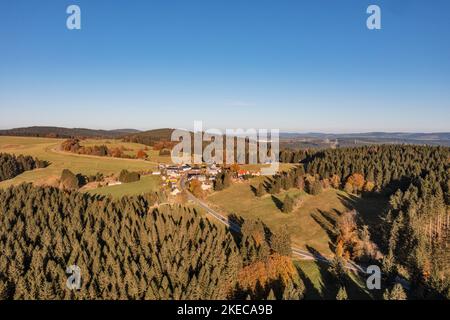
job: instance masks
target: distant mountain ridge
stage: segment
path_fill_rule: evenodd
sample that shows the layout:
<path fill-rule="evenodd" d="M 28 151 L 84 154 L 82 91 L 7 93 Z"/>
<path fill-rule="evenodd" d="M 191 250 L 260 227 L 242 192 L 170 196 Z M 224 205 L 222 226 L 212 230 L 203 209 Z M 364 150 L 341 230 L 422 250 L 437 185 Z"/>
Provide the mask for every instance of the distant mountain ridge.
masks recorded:
<path fill-rule="evenodd" d="M 309 147 L 320 147 L 325 142 L 324 146 L 333 141 L 338 141 L 339 146 L 371 143 L 410 143 L 417 144 L 450 145 L 450 132 L 423 133 L 417 132 L 377 132 L 345 133 L 341 134 L 313 132 L 307 133 L 285 132 L 280 132 L 280 138 L 282 145 L 287 145 L 294 141 L 303 143 L 298 146 Z M 31 126 L 4 130 L 0 130 L 0 135 L 65 138 L 77 137 L 82 138 L 120 138 L 126 141 L 140 143 L 152 146 L 157 143 L 170 141 L 172 133 L 175 129 L 171 128 L 164 128 L 142 131 L 128 128 L 122 129 L 106 130 L 82 128 L 71 128 L 48 126 Z"/>
<path fill-rule="evenodd" d="M 346 138 L 362 138 L 385 139 L 414 140 L 419 140 L 423 141 L 430 140 L 450 140 L 450 132 L 423 133 L 394 132 L 378 132 L 356 133 L 337 134 L 331 133 L 318 133 L 312 132 L 310 133 L 280 133 L 280 137 L 287 138 L 293 138 L 297 137 L 302 138 L 319 138 L 323 139 Z"/>
<path fill-rule="evenodd" d="M 51 137 L 60 138 L 82 137 L 91 138 L 95 137 L 102 138 L 117 138 L 125 136 L 131 134 L 135 134 L 141 131 L 132 129 L 99 130 L 95 129 L 79 128 L 51 127 L 53 126 L 34 126 L 30 127 L 15 128 L 6 130 L 0 130 L 0 135 L 15 136 Z"/>

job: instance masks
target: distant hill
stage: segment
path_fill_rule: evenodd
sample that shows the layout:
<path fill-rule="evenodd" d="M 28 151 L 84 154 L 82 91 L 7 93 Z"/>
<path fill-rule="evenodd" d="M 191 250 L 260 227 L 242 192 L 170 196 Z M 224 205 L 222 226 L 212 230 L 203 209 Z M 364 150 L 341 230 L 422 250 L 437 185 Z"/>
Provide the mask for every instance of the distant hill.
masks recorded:
<path fill-rule="evenodd" d="M 281 147 L 294 148 L 325 148 L 331 145 L 340 146 L 339 147 L 369 144 L 418 144 L 441 145 L 450 146 L 450 132 L 426 133 L 382 132 L 353 133 L 345 134 L 321 133 L 295 133 L 280 132 L 280 141 Z M 170 142 L 172 133 L 176 129 L 168 128 L 164 128 L 145 131 L 141 131 L 134 129 L 101 130 L 82 128 L 71 128 L 44 126 L 28 127 L 0 130 L 0 135 L 65 138 L 77 137 L 80 138 L 122 138 L 126 141 L 139 143 L 152 146 L 158 143 Z"/>
<path fill-rule="evenodd" d="M 102 130 L 79 128 L 49 127 L 51 126 L 35 126 L 31 127 L 16 128 L 5 130 L 0 130 L 0 135 L 17 136 L 47 137 L 62 138 L 80 137 L 93 138 L 119 138 L 130 134 L 134 134 L 139 132 L 139 130 L 131 129 Z"/>
<path fill-rule="evenodd" d="M 303 138 L 320 138 L 324 139 L 347 138 L 361 138 L 384 139 L 414 140 L 450 140 L 450 132 L 432 133 L 413 133 L 397 132 L 393 133 L 387 132 L 378 132 L 356 133 L 343 134 L 323 133 L 312 133 L 280 133 L 280 137 L 287 138 L 296 138 L 294 137 Z"/>
<path fill-rule="evenodd" d="M 167 142 L 171 141 L 171 137 L 172 133 L 175 129 L 167 128 L 161 128 L 163 129 L 158 129 L 145 131 L 128 135 L 124 137 L 124 141 L 138 143 L 147 145 L 152 146 L 160 142 Z"/>
<path fill-rule="evenodd" d="M 280 133 L 280 140 L 282 144 L 287 145 L 292 148 L 305 147 L 318 147 L 320 148 L 327 147 L 331 144 L 338 146 L 349 146 L 369 144 L 418 144 L 437 145 L 450 146 L 450 132 L 429 133 L 379 132 L 370 132 L 366 133 L 335 134 L 331 133 Z"/>

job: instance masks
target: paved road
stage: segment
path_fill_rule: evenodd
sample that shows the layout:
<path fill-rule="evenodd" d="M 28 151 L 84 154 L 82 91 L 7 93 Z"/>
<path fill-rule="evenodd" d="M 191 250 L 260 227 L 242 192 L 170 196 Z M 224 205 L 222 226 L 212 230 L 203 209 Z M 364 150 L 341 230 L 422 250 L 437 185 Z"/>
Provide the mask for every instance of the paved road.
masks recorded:
<path fill-rule="evenodd" d="M 204 209 L 208 214 L 217 220 L 221 223 L 225 225 L 235 232 L 240 233 L 240 227 L 239 225 L 228 220 L 228 218 L 224 216 L 215 210 L 211 208 L 203 201 L 195 197 L 186 187 L 186 176 L 182 176 L 180 183 L 182 190 L 186 191 L 189 200 L 195 203 L 200 207 Z M 292 247 L 292 253 L 296 256 L 303 260 L 312 260 L 325 262 L 329 264 L 331 260 L 319 254 L 314 254 L 310 252 L 296 247 Z M 365 269 L 350 260 L 345 267 L 350 270 L 363 273 L 366 273 Z"/>

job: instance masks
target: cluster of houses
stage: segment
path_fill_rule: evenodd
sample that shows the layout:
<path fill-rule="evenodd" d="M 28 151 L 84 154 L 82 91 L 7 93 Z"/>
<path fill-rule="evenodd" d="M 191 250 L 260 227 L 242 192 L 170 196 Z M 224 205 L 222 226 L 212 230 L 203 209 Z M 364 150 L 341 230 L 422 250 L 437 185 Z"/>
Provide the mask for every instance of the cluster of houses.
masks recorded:
<path fill-rule="evenodd" d="M 181 192 L 178 187 L 180 177 L 183 175 L 187 175 L 187 180 L 190 181 L 195 179 L 201 182 L 203 190 L 209 190 L 213 188 L 213 184 L 217 174 L 221 172 L 221 169 L 217 166 L 215 164 L 205 165 L 192 166 L 188 164 L 178 165 L 171 165 L 159 164 L 159 171 L 152 172 L 155 175 L 161 175 L 163 182 L 163 186 L 169 186 L 171 190 L 171 195 L 176 195 Z"/>
<path fill-rule="evenodd" d="M 152 175 L 160 175 L 163 182 L 163 186 L 169 186 L 172 195 L 176 195 L 181 192 L 178 187 L 181 176 L 186 176 L 188 181 L 197 180 L 203 184 L 201 186 L 204 191 L 212 189 L 217 175 L 222 172 L 222 168 L 213 163 L 214 164 L 188 165 L 190 164 L 176 165 L 159 164 L 158 171 L 153 171 Z M 260 171 L 255 172 L 247 170 L 237 170 L 235 179 L 239 180 L 243 180 L 249 177 L 260 176 Z"/>

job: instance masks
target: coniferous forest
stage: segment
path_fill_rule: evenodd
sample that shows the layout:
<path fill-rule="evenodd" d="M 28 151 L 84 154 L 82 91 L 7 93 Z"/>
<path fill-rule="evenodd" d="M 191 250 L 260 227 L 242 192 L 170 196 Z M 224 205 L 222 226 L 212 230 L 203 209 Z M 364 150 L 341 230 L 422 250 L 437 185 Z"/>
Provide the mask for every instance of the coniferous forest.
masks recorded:
<path fill-rule="evenodd" d="M 269 297 L 299 299 L 303 292 L 303 284 L 296 274 L 287 252 L 277 248 L 289 247 L 287 238 L 275 234 L 268 238 L 262 225 L 258 223 L 246 222 L 242 239 L 238 241 L 224 227 L 215 225 L 200 215 L 196 210 L 179 206 L 154 206 L 160 196 L 152 194 L 115 200 L 52 188 L 34 187 L 27 183 L 0 191 L 0 295 L 0 299 L 222 299 L 238 297 L 260 299 Z M 80 290 L 72 291 L 66 289 L 66 268 L 71 265 L 80 266 L 82 286 Z M 259 268 L 271 276 L 260 279 L 247 276 Z"/>
<path fill-rule="evenodd" d="M 329 179 L 336 175 L 339 181 L 345 182 L 356 173 L 361 175 L 366 184 L 370 182 L 373 190 L 366 196 L 381 195 L 390 197 L 387 211 L 380 213 L 383 217 L 381 247 L 384 251 L 383 268 L 386 276 L 392 280 L 399 275 L 409 278 L 412 285 L 413 298 L 427 298 L 450 297 L 450 164 L 450 149 L 445 147 L 393 145 L 391 146 L 368 146 L 356 148 L 347 148 L 321 151 L 304 160 L 306 171 L 312 175 L 317 175 L 321 178 Z"/>

